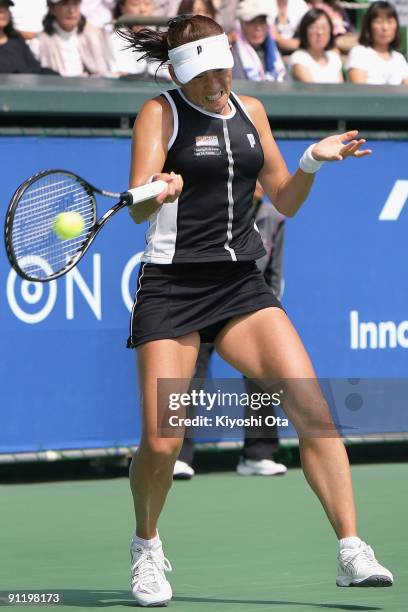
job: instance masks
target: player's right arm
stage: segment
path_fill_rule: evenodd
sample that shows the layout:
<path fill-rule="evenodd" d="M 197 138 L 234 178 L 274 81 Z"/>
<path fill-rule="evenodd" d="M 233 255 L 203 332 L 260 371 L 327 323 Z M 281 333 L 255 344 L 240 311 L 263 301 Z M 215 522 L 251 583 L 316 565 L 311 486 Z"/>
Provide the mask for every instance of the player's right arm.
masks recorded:
<path fill-rule="evenodd" d="M 152 176 L 157 180 L 164 180 L 167 184 L 167 189 L 155 198 L 130 207 L 129 212 L 135 222 L 140 223 L 150 217 L 163 203 L 176 201 L 182 189 L 183 185 L 181 175 L 162 173 L 167 154 L 168 146 L 173 130 L 173 120 L 171 108 L 164 98 L 160 97 L 148 101 L 143 105 L 138 114 L 133 129 L 130 177 L 130 189 L 147 183 Z"/>

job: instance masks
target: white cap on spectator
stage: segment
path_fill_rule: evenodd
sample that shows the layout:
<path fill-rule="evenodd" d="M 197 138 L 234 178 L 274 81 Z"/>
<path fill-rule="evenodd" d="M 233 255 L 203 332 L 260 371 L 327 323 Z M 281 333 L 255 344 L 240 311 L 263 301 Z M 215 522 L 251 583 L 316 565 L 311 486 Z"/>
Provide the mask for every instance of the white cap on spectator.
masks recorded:
<path fill-rule="evenodd" d="M 256 18 L 261 16 L 265 16 L 269 18 L 273 16 L 273 3 L 270 2 L 270 0 L 241 0 L 238 5 L 236 13 L 237 17 L 241 20 L 245 22 L 249 22 Z"/>
<path fill-rule="evenodd" d="M 234 64 L 234 60 L 230 48 L 228 37 L 224 34 L 204 38 L 193 42 L 187 43 L 170 50 L 168 52 L 170 63 L 172 64 L 176 77 L 183 85 L 202 72 L 210 70 L 232 68 Z"/>

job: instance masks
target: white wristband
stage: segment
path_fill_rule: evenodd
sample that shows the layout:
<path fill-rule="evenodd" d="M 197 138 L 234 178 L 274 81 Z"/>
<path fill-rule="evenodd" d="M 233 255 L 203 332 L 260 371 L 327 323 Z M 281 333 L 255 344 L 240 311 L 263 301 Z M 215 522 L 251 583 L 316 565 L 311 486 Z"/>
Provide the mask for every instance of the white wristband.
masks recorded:
<path fill-rule="evenodd" d="M 316 144 L 311 144 L 305 151 L 299 162 L 299 166 L 302 171 L 306 173 L 309 173 L 313 174 L 317 172 L 320 168 L 324 162 L 316 160 L 312 155 L 312 151 L 315 145 Z"/>

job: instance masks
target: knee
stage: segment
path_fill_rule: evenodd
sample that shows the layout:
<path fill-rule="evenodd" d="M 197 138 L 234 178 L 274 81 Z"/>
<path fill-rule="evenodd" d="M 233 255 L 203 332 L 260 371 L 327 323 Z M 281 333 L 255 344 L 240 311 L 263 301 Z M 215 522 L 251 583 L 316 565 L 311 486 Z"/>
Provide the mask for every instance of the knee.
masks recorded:
<path fill-rule="evenodd" d="M 291 404 L 290 408 L 286 410 L 287 414 L 294 424 L 300 439 L 301 438 L 337 437 L 338 434 L 336 425 L 333 421 L 329 406 L 322 397 L 321 399 L 310 401 L 298 401 Z"/>
<path fill-rule="evenodd" d="M 163 463 L 174 462 L 178 456 L 182 447 L 183 439 L 177 438 L 167 438 L 147 437 L 142 440 L 141 447 L 150 455 L 151 459 L 157 463 Z"/>

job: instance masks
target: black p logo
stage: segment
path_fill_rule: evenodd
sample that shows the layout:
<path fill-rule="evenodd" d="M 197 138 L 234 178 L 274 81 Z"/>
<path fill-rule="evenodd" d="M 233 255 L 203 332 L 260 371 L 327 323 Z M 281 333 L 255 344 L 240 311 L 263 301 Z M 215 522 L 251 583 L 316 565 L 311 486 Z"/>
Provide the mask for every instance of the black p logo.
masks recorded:
<path fill-rule="evenodd" d="M 202 46 L 200 45 L 198 46 L 197 47 L 197 53 L 198 55 L 202 53 Z"/>

